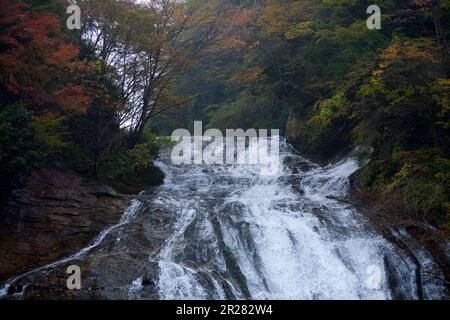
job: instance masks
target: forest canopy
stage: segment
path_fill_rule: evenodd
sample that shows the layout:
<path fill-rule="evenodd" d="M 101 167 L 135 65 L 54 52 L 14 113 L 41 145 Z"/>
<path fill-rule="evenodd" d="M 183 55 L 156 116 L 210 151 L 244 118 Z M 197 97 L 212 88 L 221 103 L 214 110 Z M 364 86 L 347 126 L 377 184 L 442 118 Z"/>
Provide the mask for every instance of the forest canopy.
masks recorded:
<path fill-rule="evenodd" d="M 450 233 L 450 112 L 449 45 L 450 0 L 428 0 L 376 1 L 381 10 L 381 30 L 367 29 L 367 9 L 374 1 L 344 0 L 159 0 L 145 1 L 85 0 L 75 1 L 81 10 L 82 30 L 68 30 L 66 24 L 68 2 L 63 0 L 26 1 L 0 0 L 0 161 L 2 195 L 6 195 L 20 176 L 56 160 L 65 162 L 69 167 L 92 177 L 141 183 L 158 150 L 157 135 L 169 135 L 175 128 L 191 127 L 194 120 L 202 120 L 211 128 L 278 128 L 304 153 L 325 161 L 359 146 L 363 166 L 354 181 L 355 187 L 363 193 L 378 197 L 393 205 L 392 211 L 400 211 L 417 220 L 426 220 Z"/>

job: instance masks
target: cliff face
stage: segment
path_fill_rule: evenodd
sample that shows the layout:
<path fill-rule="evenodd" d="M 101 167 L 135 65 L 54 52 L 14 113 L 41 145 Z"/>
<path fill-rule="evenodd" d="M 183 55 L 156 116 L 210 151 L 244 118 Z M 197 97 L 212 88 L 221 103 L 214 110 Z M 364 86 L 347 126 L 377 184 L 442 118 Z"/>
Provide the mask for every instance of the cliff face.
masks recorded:
<path fill-rule="evenodd" d="M 430 253 L 433 259 L 444 272 L 443 278 L 433 274 L 427 276 L 435 277 L 441 281 L 449 288 L 450 280 L 449 276 L 450 264 L 449 244 L 448 237 L 443 230 L 431 226 L 428 222 L 406 209 L 394 194 L 398 194 L 397 190 L 391 191 L 391 197 L 386 197 L 386 193 L 371 188 L 371 184 L 363 183 L 364 175 L 363 170 L 368 168 L 363 166 L 361 170 L 356 171 L 350 178 L 351 191 L 358 209 L 367 217 L 371 224 L 384 238 L 403 250 L 405 254 L 415 263 L 418 271 L 418 282 L 420 282 L 420 271 L 423 267 L 411 249 L 412 243 L 416 242 Z M 290 112 L 286 128 L 286 133 L 289 140 L 302 154 L 322 165 L 338 161 L 348 154 L 352 148 L 345 143 L 337 143 L 331 148 L 327 145 L 311 146 L 305 133 L 306 128 L 304 120 L 294 112 Z M 378 164 L 387 159 L 378 157 L 373 162 L 373 169 L 385 170 Z M 398 230 L 405 230 L 412 238 L 405 238 L 398 234 Z"/>
<path fill-rule="evenodd" d="M 50 169 L 44 169 L 33 173 L 22 181 L 22 187 L 14 191 L 9 202 L 2 210 L 0 214 L 0 283 L 9 278 L 70 255 L 85 247 L 102 230 L 109 226 L 118 222 L 129 200 L 126 196 L 119 195 L 111 187 L 86 179 L 62 166 Z"/>

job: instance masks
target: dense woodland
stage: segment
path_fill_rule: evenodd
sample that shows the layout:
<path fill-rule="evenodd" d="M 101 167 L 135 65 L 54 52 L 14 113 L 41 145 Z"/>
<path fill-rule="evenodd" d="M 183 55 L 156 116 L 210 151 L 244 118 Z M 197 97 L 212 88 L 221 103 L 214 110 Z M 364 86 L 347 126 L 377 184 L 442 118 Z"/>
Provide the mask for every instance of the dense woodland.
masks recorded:
<path fill-rule="evenodd" d="M 355 186 L 364 194 L 379 198 L 417 221 L 427 221 L 450 233 L 450 78 L 449 42 L 450 0 L 363 1 L 357 0 L 189 0 L 181 2 L 166 0 L 142 1 L 91 0 L 75 1 L 81 8 L 82 30 L 67 30 L 66 23 L 68 2 L 61 0 L 0 1 L 0 146 L 1 194 L 5 199 L 21 176 L 57 160 L 85 175 L 107 180 L 145 183 L 146 173 L 160 144 L 155 137 L 170 134 L 173 129 L 192 126 L 194 120 L 202 120 L 212 128 L 279 128 L 304 153 L 325 161 L 359 146 L 362 168 L 355 180 Z M 375 3 L 380 6 L 382 13 L 382 30 L 369 30 L 366 25 L 368 6 Z"/>

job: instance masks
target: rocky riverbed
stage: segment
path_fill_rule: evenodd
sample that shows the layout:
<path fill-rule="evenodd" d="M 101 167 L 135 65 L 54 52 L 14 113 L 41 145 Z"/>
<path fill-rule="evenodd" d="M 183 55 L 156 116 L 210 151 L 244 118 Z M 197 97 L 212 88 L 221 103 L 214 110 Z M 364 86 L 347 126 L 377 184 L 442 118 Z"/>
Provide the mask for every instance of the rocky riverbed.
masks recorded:
<path fill-rule="evenodd" d="M 14 191 L 8 204 L 2 209 L 0 223 L 0 282 L 70 255 L 85 247 L 104 229 L 118 222 L 130 200 L 129 196 L 119 194 L 110 187 L 100 183 L 88 180 L 64 167 L 60 166 L 35 172 L 22 181 L 22 187 Z"/>

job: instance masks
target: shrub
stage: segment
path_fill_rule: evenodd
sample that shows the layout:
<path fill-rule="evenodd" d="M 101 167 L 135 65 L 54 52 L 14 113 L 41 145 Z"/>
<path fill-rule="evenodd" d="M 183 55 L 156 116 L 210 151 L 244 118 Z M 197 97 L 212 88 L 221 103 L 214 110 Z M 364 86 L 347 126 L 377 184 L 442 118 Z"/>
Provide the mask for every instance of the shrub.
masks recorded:
<path fill-rule="evenodd" d="M 153 160 L 157 157 L 161 145 L 154 134 L 150 130 L 146 129 L 141 137 L 140 142 L 131 149 L 122 148 L 109 151 L 103 158 L 100 164 L 99 171 L 99 176 L 109 181 L 117 188 L 124 192 L 129 192 L 131 185 L 134 193 L 136 187 L 141 188 L 150 185 L 156 185 L 162 183 L 162 175 L 153 165 Z M 124 184 L 129 188 L 123 188 Z"/>

